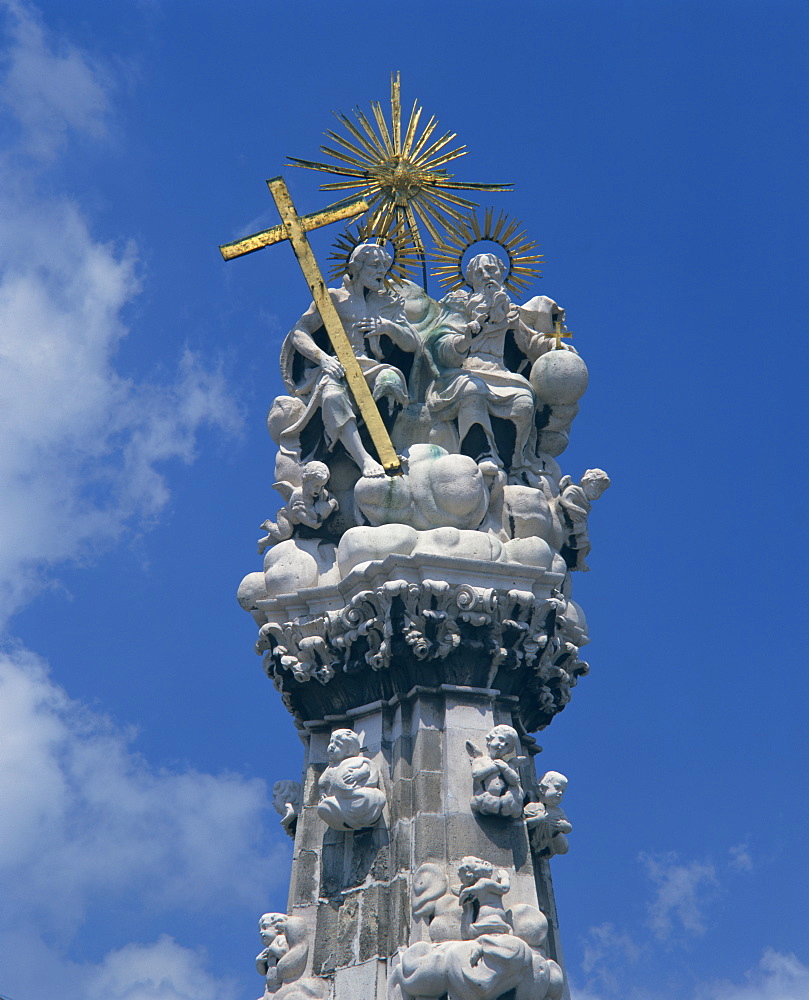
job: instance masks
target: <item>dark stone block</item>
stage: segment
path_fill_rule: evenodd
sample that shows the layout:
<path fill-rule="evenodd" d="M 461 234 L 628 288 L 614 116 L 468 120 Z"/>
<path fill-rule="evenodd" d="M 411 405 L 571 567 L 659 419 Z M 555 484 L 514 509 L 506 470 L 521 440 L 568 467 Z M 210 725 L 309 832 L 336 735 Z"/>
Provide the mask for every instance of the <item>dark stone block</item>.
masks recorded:
<path fill-rule="evenodd" d="M 355 832 L 352 839 L 351 854 L 346 881 L 343 887 L 346 889 L 361 886 L 373 868 L 378 856 L 381 851 L 385 851 L 385 865 L 389 864 L 388 853 L 390 842 L 389 830 L 384 826 L 377 827 Z"/>
<path fill-rule="evenodd" d="M 296 845 L 299 849 L 312 850 L 319 850 L 322 845 L 326 828 L 323 821 L 318 817 L 315 806 L 305 806 L 297 821 Z"/>
<path fill-rule="evenodd" d="M 440 814 L 443 807 L 443 796 L 442 791 L 443 777 L 441 773 L 436 771 L 419 771 L 414 778 L 413 797 L 413 805 L 416 813 L 426 812 Z"/>
<path fill-rule="evenodd" d="M 313 764 L 308 768 L 303 795 L 303 801 L 306 806 L 316 806 L 319 800 L 320 796 L 318 783 L 321 776 L 328 765 L 324 763 L 320 764 Z"/>
<path fill-rule="evenodd" d="M 393 849 L 393 859 L 396 872 L 409 871 L 411 866 L 412 850 L 412 822 L 399 822 L 392 831 Z"/>
<path fill-rule="evenodd" d="M 387 957 L 393 956 L 400 947 L 406 947 L 409 943 L 411 920 L 411 902 L 408 881 L 404 876 L 398 876 L 388 887 L 386 895 L 385 924 L 380 923 L 381 933 L 386 934 L 387 942 Z"/>
<path fill-rule="evenodd" d="M 512 865 L 513 855 L 510 825 L 514 821 L 497 817 L 480 817 L 460 813 L 448 814 L 446 821 L 447 827 L 448 857 L 454 862 L 465 856 L 472 855 L 483 859 L 497 866 L 506 867 Z"/>
<path fill-rule="evenodd" d="M 315 934 L 313 944 L 313 971 L 315 975 L 326 975 L 334 972 L 337 966 L 337 955 L 338 947 L 337 943 L 339 911 L 341 907 L 341 902 L 321 903 L 318 908 Z"/>
<path fill-rule="evenodd" d="M 415 773 L 421 770 L 437 771 L 441 772 L 443 768 L 443 733 L 432 729 L 421 729 L 415 734 L 413 744 L 413 769 Z"/>
<path fill-rule="evenodd" d="M 359 933 L 359 963 L 381 955 L 380 948 L 379 933 L 380 927 L 386 926 L 381 910 L 383 903 L 388 891 L 388 886 L 375 884 L 367 887 L 363 892 L 361 905 Z"/>
<path fill-rule="evenodd" d="M 338 912 L 337 941 L 337 967 L 342 967 L 355 964 L 357 931 L 358 933 L 359 893 L 353 893 L 346 896 L 343 903 Z"/>
<path fill-rule="evenodd" d="M 404 779 L 396 782 L 392 788 L 389 800 L 390 817 L 392 823 L 411 818 L 413 814 L 413 783 L 411 779 Z"/>
<path fill-rule="evenodd" d="M 390 857 L 391 850 L 389 845 L 384 845 L 379 848 L 370 871 L 371 878 L 378 882 L 387 882 L 392 875 Z"/>
<path fill-rule="evenodd" d="M 344 843 L 345 834 L 340 834 L 335 831 L 329 831 L 337 836 L 340 840 L 323 843 L 321 857 L 321 881 L 320 896 L 328 899 L 332 899 L 338 896 L 344 888 L 344 856 L 345 852 Z"/>
<path fill-rule="evenodd" d="M 413 822 L 413 853 L 419 864 L 428 860 L 443 862 L 447 856 L 447 824 L 443 814 L 416 813 Z"/>
<path fill-rule="evenodd" d="M 294 904 L 298 905 L 316 901 L 318 896 L 316 875 L 317 869 L 317 855 L 314 851 L 302 850 L 298 853 L 295 863 L 295 893 Z"/>
<path fill-rule="evenodd" d="M 411 766 L 413 746 L 411 736 L 401 736 L 394 741 L 390 758 L 393 762 L 392 776 L 394 781 L 403 778 L 410 778 L 412 775 L 412 766 Z"/>

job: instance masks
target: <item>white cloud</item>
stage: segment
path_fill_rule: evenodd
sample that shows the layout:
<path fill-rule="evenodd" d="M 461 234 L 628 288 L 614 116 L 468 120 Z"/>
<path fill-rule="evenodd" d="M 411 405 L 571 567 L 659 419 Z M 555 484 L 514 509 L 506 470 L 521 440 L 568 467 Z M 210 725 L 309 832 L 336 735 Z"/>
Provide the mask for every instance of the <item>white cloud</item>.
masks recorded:
<path fill-rule="evenodd" d="M 617 971 L 625 972 L 627 966 L 636 964 L 641 954 L 641 948 L 626 932 L 618 930 L 611 922 L 591 927 L 588 931 L 584 946 L 582 969 L 588 978 L 587 990 L 597 986 L 609 992 L 617 992 L 620 988 Z M 588 994 L 579 992 L 578 996 L 586 1000 Z"/>
<path fill-rule="evenodd" d="M 697 935 L 705 933 L 704 909 L 718 883 L 713 865 L 698 862 L 678 863 L 676 854 L 657 855 L 643 854 L 639 857 L 649 877 L 656 886 L 656 895 L 649 907 L 650 925 L 656 937 L 661 940 L 670 936 L 676 928 Z"/>
<path fill-rule="evenodd" d="M 809 1000 L 809 968 L 793 954 L 785 954 L 768 947 L 755 968 L 746 973 L 744 983 L 732 983 L 725 981 L 712 984 L 699 991 L 697 1000 Z"/>
<path fill-rule="evenodd" d="M 204 955 L 180 946 L 168 936 L 162 936 L 157 942 L 147 945 L 131 944 L 108 954 L 101 965 L 90 972 L 85 978 L 83 1000 L 230 1000 L 237 995 L 233 985 L 214 978 L 206 971 Z"/>
<path fill-rule="evenodd" d="M 0 13 L 6 12 L 5 27 L 10 43 L 5 61 L 4 83 L 1 90 L 2 102 L 17 121 L 20 131 L 19 150 L 42 160 L 50 160 L 57 154 L 71 132 L 83 132 L 98 136 L 103 134 L 109 107 L 107 93 L 108 81 L 104 80 L 99 66 L 90 64 L 88 56 L 65 42 L 57 43 L 49 37 L 35 9 L 19 0 L 4 0 L 0 5 Z"/>
<path fill-rule="evenodd" d="M 58 192 L 58 158 L 76 132 L 102 139 L 110 116 L 109 85 L 93 61 L 73 46 L 49 35 L 35 10 L 17 0 L 0 0 L 0 24 L 8 43 L 0 68 L 0 111 L 3 136 L 14 135 L 14 145 L 0 152 L 0 480 L 3 484 L 3 517 L 0 521 L 0 624 L 35 594 L 61 561 L 82 559 L 162 510 L 170 496 L 164 462 L 192 462 L 201 429 L 207 425 L 233 431 L 239 424 L 224 378 L 186 349 L 169 378 L 135 382 L 115 367 L 115 351 L 128 332 L 121 313 L 139 291 L 135 249 L 99 242 L 77 201 Z M 166 937 L 149 944 L 129 943 L 126 925 L 110 932 L 123 945 L 94 963 L 75 961 L 73 947 L 88 913 L 98 922 L 110 911 L 135 913 L 145 920 L 159 913 L 191 913 L 209 905 L 224 913 L 240 906 L 257 915 L 267 905 L 263 897 L 286 876 L 288 847 L 267 845 L 264 825 L 268 801 L 264 781 L 153 767 L 134 749 L 135 734 L 75 700 L 53 682 L 41 660 L 7 641 L 0 669 L 0 989 L 26 1000 L 56 995 L 77 1000 L 231 1000 L 235 988 L 208 975 L 203 956 Z"/>
<path fill-rule="evenodd" d="M 71 698 L 50 679 L 43 665 L 30 653 L 0 657 L 0 855 L 0 881 L 5 886 L 0 911 L 0 927 L 36 922 L 57 909 L 65 920 L 62 930 L 80 920 L 88 904 L 100 895 L 121 898 L 137 889 L 138 906 L 195 908 L 215 901 L 220 906 L 255 902 L 255 885 L 274 885 L 283 847 L 274 859 L 263 844 L 264 812 L 269 804 L 264 781 L 229 775 L 153 770 L 132 748 L 133 735 Z"/>
<path fill-rule="evenodd" d="M 207 424 L 232 431 L 239 423 L 222 374 L 204 367 L 190 350 L 177 361 L 177 374 L 167 381 L 138 382 L 125 378 L 114 365 L 116 347 L 128 332 L 120 313 L 139 291 L 134 248 L 108 245 L 95 240 L 77 203 L 53 192 L 51 183 L 38 185 L 37 172 L 7 156 L 0 160 L 0 345 L 0 480 L 4 485 L 4 514 L 0 527 L 0 625 L 42 585 L 46 567 L 81 556 L 117 537 L 132 520 L 156 515 L 170 496 L 161 462 L 193 460 L 198 432 Z M 28 7 L 6 2 L 12 43 L 0 89 L 23 128 L 21 147 L 45 155 L 58 147 L 55 137 L 79 128 L 93 130 L 104 105 L 102 84 L 78 50 L 63 46 L 59 53 L 48 47 L 44 30 Z M 29 76 L 38 82 L 29 94 Z"/>
<path fill-rule="evenodd" d="M 752 871 L 753 867 L 753 861 L 747 844 L 743 843 L 729 847 L 730 863 L 730 867 L 738 871 Z"/>

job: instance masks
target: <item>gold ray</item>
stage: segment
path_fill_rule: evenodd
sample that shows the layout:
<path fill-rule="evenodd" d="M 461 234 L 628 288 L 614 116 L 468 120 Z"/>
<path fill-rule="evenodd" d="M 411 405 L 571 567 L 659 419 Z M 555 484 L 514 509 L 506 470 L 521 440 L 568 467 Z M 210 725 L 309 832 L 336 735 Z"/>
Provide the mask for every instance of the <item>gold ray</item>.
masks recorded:
<path fill-rule="evenodd" d="M 361 132 L 346 115 L 336 112 L 332 112 L 335 116 L 362 145 L 368 150 L 373 162 L 377 161 L 379 156 L 382 151 L 368 141 L 366 137 Z"/>
<path fill-rule="evenodd" d="M 310 169 L 333 173 L 342 176 L 367 177 L 367 171 L 353 168 L 348 168 L 342 165 L 332 165 L 314 161 L 305 160 L 294 157 L 288 157 L 292 165 L 298 166 Z"/>
<path fill-rule="evenodd" d="M 363 172 L 367 172 L 367 165 L 357 163 L 356 157 L 352 156 L 342 151 L 324 145 L 321 148 L 322 152 L 326 153 L 329 155 L 346 163 L 354 165 L 356 169 L 365 168 Z"/>
<path fill-rule="evenodd" d="M 418 102 L 414 101 L 406 134 L 402 154 L 406 159 L 410 153 L 410 148 L 412 144 L 421 114 L 422 114 L 422 108 L 417 106 Z"/>
<path fill-rule="evenodd" d="M 397 71 L 391 74 L 391 117 L 393 132 L 393 145 L 395 153 L 401 154 L 401 112 L 400 89 L 400 73 Z"/>
<path fill-rule="evenodd" d="M 420 152 L 432 134 L 438 124 L 438 120 L 433 116 L 431 116 L 422 134 L 417 141 L 416 145 L 411 154 L 411 160 L 415 162 L 418 157 Z"/>
<path fill-rule="evenodd" d="M 416 160 L 417 165 L 421 167 L 426 167 L 429 169 L 427 162 L 430 156 L 437 152 L 458 136 L 455 133 L 447 132 L 420 155 Z"/>
<path fill-rule="evenodd" d="M 367 153 L 344 137 L 332 130 L 326 130 L 324 134 L 355 154 L 355 161 L 359 167 L 361 163 L 366 164 L 371 164 L 375 162 Z"/>
<path fill-rule="evenodd" d="M 324 183 L 320 186 L 322 190 L 326 191 L 329 190 L 333 191 L 340 190 L 350 190 L 354 188 L 363 188 L 367 185 L 362 181 L 356 180 L 355 181 L 333 182 Z"/>
<path fill-rule="evenodd" d="M 469 209 L 473 209 L 477 206 L 473 202 L 459 196 L 447 194 L 444 190 L 436 186 L 432 186 L 429 191 L 434 197 L 439 198 L 448 203 Z"/>
<path fill-rule="evenodd" d="M 479 191 L 494 192 L 509 191 L 513 189 L 513 184 L 492 184 L 469 182 L 453 182 L 449 183 L 444 183 L 440 186 L 455 189 L 465 189 Z"/>
<path fill-rule="evenodd" d="M 435 170 L 447 163 L 462 156 L 469 155 L 464 145 L 448 152 L 439 157 L 420 164 L 423 169 Z M 454 175 L 447 175 L 446 179 L 448 180 Z"/>
<path fill-rule="evenodd" d="M 388 154 L 381 139 L 374 131 L 369 121 L 360 108 L 356 108 L 355 113 L 363 128 L 373 142 L 377 147 L 378 151 L 378 155 L 383 160 L 387 158 Z"/>
<path fill-rule="evenodd" d="M 371 106 L 377 125 L 381 137 L 389 156 L 393 156 L 395 152 L 381 106 L 378 102 L 372 102 Z"/>

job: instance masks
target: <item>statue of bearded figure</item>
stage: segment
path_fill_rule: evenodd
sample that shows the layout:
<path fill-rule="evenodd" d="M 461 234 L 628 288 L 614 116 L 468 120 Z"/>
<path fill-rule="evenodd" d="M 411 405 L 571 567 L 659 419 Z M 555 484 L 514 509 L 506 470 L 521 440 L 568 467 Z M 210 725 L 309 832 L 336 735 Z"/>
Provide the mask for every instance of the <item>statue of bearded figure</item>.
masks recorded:
<path fill-rule="evenodd" d="M 441 303 L 466 322 L 464 333 L 454 332 L 445 325 L 429 346 L 439 373 L 427 391 L 426 402 L 431 416 L 436 423 L 435 442 L 505 470 L 511 482 L 536 485 L 537 464 L 534 427 L 536 407 L 535 393 L 524 374 L 534 360 L 554 346 L 550 321 L 542 330 L 532 327 L 533 312 L 514 305 L 504 286 L 505 266 L 495 254 L 485 253 L 471 258 L 465 273 L 470 288 L 450 292 Z M 543 298 L 549 309 L 558 308 L 551 300 Z M 447 423 L 454 441 L 447 444 Z"/>

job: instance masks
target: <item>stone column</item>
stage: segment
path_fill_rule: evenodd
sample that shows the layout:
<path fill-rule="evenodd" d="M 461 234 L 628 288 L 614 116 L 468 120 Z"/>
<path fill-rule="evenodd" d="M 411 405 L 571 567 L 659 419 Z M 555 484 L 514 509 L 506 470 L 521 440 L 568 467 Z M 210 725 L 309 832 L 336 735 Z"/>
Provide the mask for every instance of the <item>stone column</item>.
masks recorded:
<path fill-rule="evenodd" d="M 471 807 L 472 780 L 467 739 L 484 746 L 486 734 L 496 725 L 513 725 L 518 698 L 491 689 L 445 684 L 435 687 L 415 686 L 407 693 L 360 706 L 342 715 L 306 722 L 301 733 L 305 746 L 303 809 L 298 820 L 288 913 L 305 918 L 312 942 L 307 974 L 333 981 L 333 1000 L 385 1000 L 389 972 L 398 952 L 420 941 L 430 941 L 428 924 L 411 916 L 413 876 L 425 862 L 439 866 L 453 886 L 460 861 L 470 855 L 482 858 L 509 874 L 508 905 L 525 904 L 542 909 L 549 921 L 548 956 L 562 965 L 549 864 L 535 857 L 524 822 L 476 814 Z M 351 728 L 359 734 L 366 755 L 378 765 L 384 778 L 388 804 L 377 826 L 357 832 L 330 829 L 317 815 L 318 781 L 327 764 L 326 747 L 333 729 Z M 525 787 L 537 784 L 532 756 L 538 752 L 534 739 L 525 736 L 522 749 L 528 760 L 521 766 Z"/>

